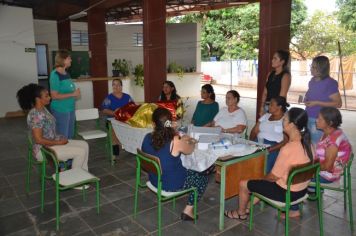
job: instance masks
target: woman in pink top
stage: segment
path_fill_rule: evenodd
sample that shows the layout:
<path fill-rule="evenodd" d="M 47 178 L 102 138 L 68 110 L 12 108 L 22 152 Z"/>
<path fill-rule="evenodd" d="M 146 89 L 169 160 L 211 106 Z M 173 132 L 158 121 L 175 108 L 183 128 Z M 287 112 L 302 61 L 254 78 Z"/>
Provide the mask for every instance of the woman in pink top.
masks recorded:
<path fill-rule="evenodd" d="M 290 169 L 294 166 L 307 163 L 312 161 L 313 157 L 311 149 L 310 134 L 307 127 L 308 119 L 307 113 L 302 108 L 291 108 L 285 116 L 283 122 L 283 129 L 289 138 L 288 143 L 283 146 L 280 151 L 275 164 L 271 172 L 262 179 L 254 180 L 244 180 L 240 182 L 239 199 L 239 207 L 237 210 L 225 211 L 225 216 L 229 218 L 243 220 L 247 219 L 249 196 L 251 192 L 255 192 L 265 196 L 276 201 L 285 202 L 285 196 L 287 189 L 286 181 L 287 182 Z M 309 181 L 291 185 L 291 200 L 292 202 L 304 196 L 307 192 L 307 188 Z"/>
<path fill-rule="evenodd" d="M 320 175 L 320 181 L 323 183 L 330 183 L 339 180 L 345 166 L 349 160 L 350 154 L 352 150 L 351 146 L 346 136 L 340 128 L 339 128 L 342 122 L 342 117 L 340 112 L 337 108 L 331 107 L 323 107 L 320 111 L 316 123 L 317 128 L 323 131 L 323 135 L 317 145 L 316 150 L 315 159 L 320 159 L 320 166 L 321 170 Z"/>

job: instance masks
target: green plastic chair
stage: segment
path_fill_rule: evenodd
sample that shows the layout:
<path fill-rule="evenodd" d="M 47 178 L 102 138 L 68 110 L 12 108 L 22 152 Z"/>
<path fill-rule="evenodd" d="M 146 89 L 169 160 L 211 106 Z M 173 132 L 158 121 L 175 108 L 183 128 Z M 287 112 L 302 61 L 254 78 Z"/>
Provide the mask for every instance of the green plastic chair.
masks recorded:
<path fill-rule="evenodd" d="M 112 144 L 112 140 L 111 138 L 112 130 L 109 124 L 109 126 L 108 131 L 100 127 L 100 121 L 99 112 L 97 108 L 92 108 L 88 109 L 79 109 L 75 111 L 76 116 L 75 129 L 75 135 L 76 137 L 80 136 L 81 137 L 85 140 L 89 140 L 93 139 L 104 138 L 106 139 L 105 144 L 105 148 L 107 152 L 108 158 L 112 166 L 113 165 L 114 165 L 115 160 L 113 157 Z M 96 129 L 92 130 L 84 131 L 79 131 L 78 128 L 78 122 L 81 121 L 86 121 L 89 120 L 95 120 L 96 122 Z"/>
<path fill-rule="evenodd" d="M 318 163 L 313 164 L 309 163 L 307 164 L 301 165 L 294 168 L 290 171 L 287 182 L 287 190 L 285 199 L 285 203 L 273 200 L 266 197 L 260 194 L 252 192 L 250 199 L 250 217 L 249 228 L 251 232 L 253 225 L 253 214 L 254 206 L 253 202 L 255 197 L 259 198 L 261 201 L 265 202 L 278 210 L 278 219 L 280 219 L 280 212 L 284 210 L 286 215 L 285 220 L 285 235 L 288 236 L 289 234 L 289 210 L 291 205 L 300 204 L 300 211 L 302 210 L 301 203 L 308 198 L 308 194 L 302 197 L 295 201 L 291 202 L 290 188 L 292 184 L 300 183 L 309 180 L 314 176 L 316 176 L 316 194 L 315 198 L 318 202 L 319 227 L 320 231 L 320 235 L 323 235 L 323 230 L 322 207 L 322 203 L 320 193 L 320 180 L 319 178 L 320 164 Z"/>
<path fill-rule="evenodd" d="M 45 185 L 45 181 L 51 179 L 55 181 L 56 203 L 56 229 L 59 230 L 59 206 L 60 198 L 59 191 L 70 189 L 77 187 L 82 186 L 83 198 L 86 202 L 85 184 L 96 183 L 96 202 L 97 212 L 99 215 L 100 207 L 100 194 L 99 183 L 100 179 L 86 171 L 81 168 L 76 168 L 59 172 L 58 169 L 59 162 L 53 149 L 49 148 L 42 147 L 41 150 L 43 157 L 42 165 L 41 184 L 41 212 L 44 212 Z M 53 161 L 55 169 L 55 173 L 51 175 L 46 174 L 47 169 L 46 166 L 49 160 Z"/>
<path fill-rule="evenodd" d="M 351 170 L 351 166 L 354 158 L 354 154 L 352 153 L 351 152 L 350 157 L 348 163 L 345 165 L 343 173 L 343 183 L 342 187 L 339 183 L 329 183 L 331 184 L 324 183 L 320 183 L 320 189 L 326 189 L 341 192 L 345 193 L 344 194 L 344 208 L 346 211 L 347 207 L 347 199 L 348 201 L 349 215 L 350 227 L 352 232 L 354 232 L 353 215 L 352 201 L 352 197 Z M 314 187 L 315 183 L 312 182 L 308 185 Z M 308 198 L 315 201 L 314 197 L 310 197 Z"/>
<path fill-rule="evenodd" d="M 196 223 L 197 201 L 197 191 L 195 187 L 190 188 L 182 191 L 176 192 L 167 192 L 162 189 L 162 180 L 161 182 L 162 171 L 159 158 L 148 154 L 143 152 L 139 149 L 137 149 L 136 162 L 137 160 L 136 173 L 135 195 L 134 212 L 134 218 L 136 218 L 138 206 L 138 198 L 139 188 L 147 187 L 153 192 L 157 195 L 158 209 L 158 235 L 161 235 L 161 214 L 162 202 L 167 201 L 173 199 L 173 207 L 175 210 L 175 199 L 180 196 L 194 192 L 194 223 Z M 151 173 L 157 175 L 157 188 L 148 180 L 145 185 L 141 183 L 141 169 L 148 173 Z"/>
<path fill-rule="evenodd" d="M 42 161 L 38 161 L 37 159 L 33 157 L 33 144 L 32 139 L 30 133 L 27 137 L 28 152 L 27 159 L 28 163 L 27 167 L 26 184 L 26 193 L 29 194 L 30 190 L 30 180 L 31 176 L 32 168 L 34 164 L 38 167 L 38 172 L 41 173 L 41 167 Z M 67 169 L 67 163 L 61 161 L 62 164 L 63 162 L 64 168 L 66 171 Z M 40 181 L 41 179 L 41 174 L 39 180 Z"/>

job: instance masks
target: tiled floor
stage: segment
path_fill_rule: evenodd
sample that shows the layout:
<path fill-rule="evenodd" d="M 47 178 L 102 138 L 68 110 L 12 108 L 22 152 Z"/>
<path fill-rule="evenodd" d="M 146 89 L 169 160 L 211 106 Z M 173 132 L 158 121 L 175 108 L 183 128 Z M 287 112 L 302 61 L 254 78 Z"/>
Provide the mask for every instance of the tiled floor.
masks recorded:
<path fill-rule="evenodd" d="M 15 118 L 13 119 L 0 119 L 0 235 L 106 235 L 157 235 L 157 210 L 154 195 L 146 190 L 142 190 L 139 201 L 139 213 L 137 218 L 133 218 L 133 204 L 135 173 L 135 160 L 133 155 L 125 152 L 122 153 L 114 167 L 110 166 L 106 158 L 100 142 L 90 142 L 90 155 L 89 164 L 90 172 L 101 178 L 101 213 L 97 215 L 95 209 L 95 190 L 91 188 L 85 203 L 79 190 L 69 190 L 61 193 L 60 210 L 61 208 L 60 231 L 55 231 L 55 208 L 54 201 L 55 197 L 52 182 L 47 184 L 45 212 L 40 212 L 40 190 L 38 174 L 34 167 L 31 182 L 31 191 L 29 195 L 25 195 L 26 151 L 26 127 L 24 118 Z M 203 198 L 199 204 L 199 219 L 196 225 L 190 222 L 183 222 L 179 220 L 180 212 L 184 206 L 186 199 L 182 198 L 177 201 L 176 211 L 172 209 L 172 203 L 165 203 L 163 209 L 163 235 L 273 235 L 283 235 L 284 229 L 284 224 L 276 219 L 276 211 L 269 207 L 256 211 L 255 226 L 252 232 L 249 231 L 247 222 L 225 219 L 225 228 L 222 232 L 218 230 L 219 191 L 219 186 L 211 175 L 208 188 Z M 324 195 L 324 235 L 351 235 L 346 213 L 343 208 L 342 194 L 327 192 Z M 307 201 L 303 209 L 303 218 L 296 220 L 291 220 L 291 235 L 319 235 L 318 228 L 318 221 L 315 202 Z M 344 118 L 343 126 L 353 143 L 356 143 L 356 134 L 353 119 L 355 113 L 343 112 Z M 249 120 L 253 123 L 255 99 L 242 99 L 241 105 L 249 115 Z M 356 215 L 356 178 L 354 174 L 353 183 L 354 212 Z M 236 198 L 227 200 L 226 209 L 236 208 Z M 192 98 L 191 103 L 193 108 L 196 101 Z M 219 97 L 220 104 L 223 98 Z M 354 164 L 353 173 L 356 168 Z"/>

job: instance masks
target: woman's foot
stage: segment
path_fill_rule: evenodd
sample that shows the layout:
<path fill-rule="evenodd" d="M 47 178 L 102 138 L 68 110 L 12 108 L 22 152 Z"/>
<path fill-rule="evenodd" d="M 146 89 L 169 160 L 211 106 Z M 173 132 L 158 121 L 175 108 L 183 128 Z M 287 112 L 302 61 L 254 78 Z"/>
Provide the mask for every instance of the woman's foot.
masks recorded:
<path fill-rule="evenodd" d="M 229 210 L 231 211 L 226 211 L 225 210 L 224 215 L 227 217 L 231 219 L 246 220 L 247 220 L 248 217 L 246 213 L 244 214 L 239 214 L 237 210 Z"/>
<path fill-rule="evenodd" d="M 290 210 L 289 213 L 289 218 L 295 218 L 300 217 L 300 213 L 298 209 L 297 211 Z M 282 212 L 281 215 L 281 219 L 285 219 L 286 215 L 285 212 Z"/>
<path fill-rule="evenodd" d="M 186 205 L 186 206 L 181 214 L 181 220 L 186 221 L 193 221 L 194 219 L 193 206 L 189 205 Z M 197 216 L 196 216 L 197 218 L 199 217 Z"/>

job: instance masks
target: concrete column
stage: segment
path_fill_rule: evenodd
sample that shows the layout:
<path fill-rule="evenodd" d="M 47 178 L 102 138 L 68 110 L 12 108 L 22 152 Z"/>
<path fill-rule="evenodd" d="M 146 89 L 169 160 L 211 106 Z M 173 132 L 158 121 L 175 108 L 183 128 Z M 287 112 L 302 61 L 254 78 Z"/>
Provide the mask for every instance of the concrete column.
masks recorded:
<path fill-rule="evenodd" d="M 68 19 L 63 20 L 57 21 L 57 25 L 58 41 L 58 45 L 59 49 L 63 49 L 72 50 L 71 39 L 71 27 L 70 20 Z"/>
<path fill-rule="evenodd" d="M 107 38 L 105 20 L 105 9 L 99 8 L 93 8 L 88 11 L 87 20 L 88 18 L 88 28 L 89 46 L 90 68 L 90 77 L 107 77 L 107 49 L 106 51 L 107 44 Z M 93 81 L 93 87 L 94 107 L 99 108 L 102 102 L 108 93 L 108 84 L 106 80 L 104 81 Z"/>
<path fill-rule="evenodd" d="M 290 36 L 291 7 L 292 0 L 260 0 L 260 20 L 259 43 L 258 72 L 257 96 L 257 100 L 256 119 L 257 120 L 260 107 L 261 107 L 262 94 L 264 89 L 268 74 L 271 70 L 271 62 L 273 55 L 275 51 L 280 49 L 289 50 Z"/>
<path fill-rule="evenodd" d="M 162 85 L 166 78 L 166 30 L 166 0 L 157 0 L 153 1 L 149 0 L 143 0 L 143 29 L 144 51 L 144 84 L 145 102 L 152 102 L 157 101 L 162 89 Z"/>

